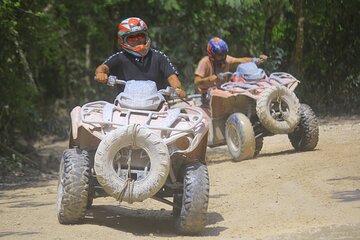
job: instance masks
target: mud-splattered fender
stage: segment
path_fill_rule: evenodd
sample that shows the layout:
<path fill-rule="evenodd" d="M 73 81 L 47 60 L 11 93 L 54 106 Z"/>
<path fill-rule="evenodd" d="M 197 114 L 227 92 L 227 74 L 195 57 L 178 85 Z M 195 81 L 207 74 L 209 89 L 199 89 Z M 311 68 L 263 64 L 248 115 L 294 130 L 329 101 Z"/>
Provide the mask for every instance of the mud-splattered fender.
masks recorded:
<path fill-rule="evenodd" d="M 77 139 L 78 133 L 78 129 L 80 125 L 81 120 L 80 115 L 81 108 L 80 106 L 76 106 L 71 112 L 70 114 L 71 118 L 71 130 L 73 139 Z"/>

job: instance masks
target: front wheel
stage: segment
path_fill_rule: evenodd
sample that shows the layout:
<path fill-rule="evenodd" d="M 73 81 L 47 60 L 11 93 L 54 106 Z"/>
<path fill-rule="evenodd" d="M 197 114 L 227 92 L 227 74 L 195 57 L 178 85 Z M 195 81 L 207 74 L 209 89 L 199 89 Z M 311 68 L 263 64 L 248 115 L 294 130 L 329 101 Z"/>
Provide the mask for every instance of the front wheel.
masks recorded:
<path fill-rule="evenodd" d="M 298 151 L 308 151 L 313 150 L 316 146 L 318 142 L 319 136 L 319 130 L 318 121 L 316 116 L 311 107 L 305 104 L 301 104 L 300 111 L 301 119 L 300 117 L 300 122 L 298 126 L 293 133 L 288 134 L 289 139 L 293 147 Z"/>
<path fill-rule="evenodd" d="M 174 211 L 174 216 L 177 217 L 176 222 L 176 228 L 178 232 L 182 234 L 189 235 L 197 234 L 201 232 L 205 226 L 206 217 L 208 205 L 209 193 L 209 182 L 208 171 L 207 166 L 199 162 L 194 163 L 186 166 L 184 170 L 183 194 L 181 199 L 178 195 L 174 196 L 175 204 L 179 204 L 181 201 L 181 210 L 177 211 Z"/>
<path fill-rule="evenodd" d="M 84 218 L 86 209 L 89 202 L 89 197 L 90 187 L 89 183 L 91 175 L 88 153 L 84 150 L 75 148 L 65 150 L 60 164 L 59 179 L 58 184 L 57 215 L 58 219 L 61 224 L 68 224 L 75 223 Z"/>
<path fill-rule="evenodd" d="M 255 138 L 253 128 L 251 123 L 248 117 L 241 113 L 233 113 L 227 120 L 225 130 L 225 136 L 227 145 L 230 153 L 235 161 L 239 161 L 251 158 L 253 158 L 255 153 Z"/>

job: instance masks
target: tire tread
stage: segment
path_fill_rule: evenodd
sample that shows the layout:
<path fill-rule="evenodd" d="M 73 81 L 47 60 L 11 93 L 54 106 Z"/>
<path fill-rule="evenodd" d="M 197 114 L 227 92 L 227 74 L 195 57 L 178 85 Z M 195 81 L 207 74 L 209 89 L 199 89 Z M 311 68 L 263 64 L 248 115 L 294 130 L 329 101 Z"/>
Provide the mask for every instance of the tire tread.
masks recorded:
<path fill-rule="evenodd" d="M 60 223 L 64 224 L 68 224 L 75 223 L 82 219 L 85 215 L 88 203 L 89 191 L 89 183 L 91 176 L 89 162 L 89 158 L 88 154 L 85 150 L 75 149 L 68 149 L 64 151 L 62 160 L 63 168 L 63 172 L 59 172 L 59 186 L 63 183 L 63 194 L 58 196 L 58 219 Z"/>

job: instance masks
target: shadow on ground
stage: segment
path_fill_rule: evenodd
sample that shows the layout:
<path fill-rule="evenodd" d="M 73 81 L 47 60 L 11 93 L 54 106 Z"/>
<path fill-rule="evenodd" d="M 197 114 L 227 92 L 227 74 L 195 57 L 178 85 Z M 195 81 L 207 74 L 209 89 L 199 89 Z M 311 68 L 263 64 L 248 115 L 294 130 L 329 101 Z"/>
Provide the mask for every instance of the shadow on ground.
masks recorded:
<path fill-rule="evenodd" d="M 12 231 L 8 231 L 6 232 L 0 232 L 0 238 L 5 237 L 3 238 L 12 236 L 14 237 L 15 236 L 28 236 L 32 235 L 39 234 L 39 232 L 29 232 L 25 231 L 25 232 Z"/>
<path fill-rule="evenodd" d="M 169 237 L 176 236 L 175 222 L 175 218 L 171 215 L 171 211 L 162 209 L 160 210 L 136 209 L 132 209 L 120 206 L 97 205 L 92 207 L 88 212 L 83 222 L 85 224 L 91 224 L 109 227 L 121 231 L 131 233 L 138 236 L 148 236 L 150 235 L 162 237 Z M 215 212 L 209 212 L 207 215 L 207 220 L 205 228 L 201 235 L 202 236 L 217 236 L 227 228 L 225 227 L 215 227 L 209 226 L 224 220 L 222 216 Z"/>
<path fill-rule="evenodd" d="M 332 198 L 336 199 L 340 202 L 346 202 L 359 201 L 360 199 L 360 189 L 354 189 L 356 190 L 351 190 L 334 192 L 332 195 Z M 328 179 L 329 182 L 342 181 L 360 181 L 360 177 L 358 176 L 349 176 L 345 177 Z"/>

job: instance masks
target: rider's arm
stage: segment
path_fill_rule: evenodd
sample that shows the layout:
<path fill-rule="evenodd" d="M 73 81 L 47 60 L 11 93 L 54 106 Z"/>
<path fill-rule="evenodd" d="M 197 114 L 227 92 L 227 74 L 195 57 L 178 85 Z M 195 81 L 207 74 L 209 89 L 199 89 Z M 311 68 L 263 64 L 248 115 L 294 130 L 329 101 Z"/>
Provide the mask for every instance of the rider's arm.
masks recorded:
<path fill-rule="evenodd" d="M 250 62 L 256 62 L 254 63 L 258 64 L 262 63 L 267 60 L 268 57 L 265 55 L 261 55 L 257 58 L 244 57 L 242 58 L 235 58 L 228 55 L 227 60 L 232 66 L 237 66 L 238 64 Z"/>
<path fill-rule="evenodd" d="M 208 77 L 200 77 L 199 75 L 195 75 L 194 81 L 195 85 L 199 87 L 206 88 L 210 87 L 214 85 L 214 81 L 218 80 L 216 75 L 212 75 Z"/>
<path fill-rule="evenodd" d="M 176 74 L 172 74 L 167 78 L 169 79 L 167 79 L 170 86 L 174 88 L 177 93 L 178 93 L 181 98 L 185 98 L 186 96 L 186 94 L 185 90 L 181 87 L 181 83 Z"/>
<path fill-rule="evenodd" d="M 115 68 L 117 68 L 122 65 L 121 64 L 120 55 L 121 57 L 122 52 L 118 52 L 120 53 L 114 54 L 111 56 L 100 65 L 97 67 L 95 72 L 96 78 L 95 78 L 98 82 L 107 84 L 108 77 L 110 74 L 114 74 L 111 71 Z"/>
<path fill-rule="evenodd" d="M 247 57 L 237 58 L 229 56 L 228 55 L 227 60 L 229 63 L 229 64 L 237 66 L 238 65 L 242 63 L 245 63 L 250 62 L 254 59 L 253 58 Z"/>
<path fill-rule="evenodd" d="M 160 72 L 166 76 L 167 76 L 167 80 L 169 84 L 172 88 L 174 88 L 177 93 L 181 98 L 185 98 L 186 97 L 186 93 L 184 89 L 183 89 L 180 81 L 178 77 L 178 72 L 169 59 L 163 52 L 159 51 L 154 51 L 154 54 L 156 54 L 159 64 Z"/>

